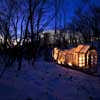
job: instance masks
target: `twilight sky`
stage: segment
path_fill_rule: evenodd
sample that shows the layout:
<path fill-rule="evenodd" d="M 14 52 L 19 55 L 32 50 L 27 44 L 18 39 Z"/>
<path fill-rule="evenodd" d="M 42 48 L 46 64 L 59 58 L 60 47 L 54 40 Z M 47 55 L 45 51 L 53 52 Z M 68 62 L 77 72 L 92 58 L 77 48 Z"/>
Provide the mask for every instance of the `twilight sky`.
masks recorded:
<path fill-rule="evenodd" d="M 66 11 L 66 21 L 67 23 L 71 22 L 71 20 L 74 15 L 75 11 L 78 7 L 82 7 L 82 8 L 86 6 L 86 4 L 85 6 L 82 2 L 82 0 L 64 0 L 64 8 Z M 92 5 L 96 5 L 94 6 L 100 7 L 100 0 L 91 0 L 91 3 Z M 51 30 L 51 26 L 54 27 L 54 23 L 52 21 L 51 25 L 46 29 L 50 28 Z M 61 25 L 62 27 L 63 25 L 63 21 Z M 84 1 L 85 1 L 86 0 L 84 0 Z M 86 9 L 87 9 L 87 8 L 86 7 Z M 61 16 L 62 16 L 62 15 L 61 14 Z M 90 0 L 89 0 L 89 1 L 90 1 Z"/>
<path fill-rule="evenodd" d="M 83 0 L 64 0 L 64 2 L 63 6 L 65 10 L 66 14 L 65 17 L 66 15 L 66 23 L 69 23 L 74 15 L 75 10 L 79 7 L 83 7 L 82 8 L 85 6 L 87 6 L 83 4 L 82 1 Z M 100 0 L 91 0 L 91 5 L 92 4 L 96 5 L 96 6 L 100 7 Z M 64 24 L 62 20 L 63 20 L 64 16 L 63 15 L 61 11 L 60 16 L 60 18 L 57 19 L 60 20 L 60 26 L 63 27 L 63 23 Z M 54 27 L 54 18 L 50 23 L 46 29 L 53 29 Z M 2 1 L 4 0 L 0 0 L 0 12 L 2 7 L 3 9 L 3 6 Z M 61 18 L 62 16 L 62 19 L 59 19 Z M 47 18 L 46 16 L 45 18 Z M 24 3 L 24 0 L 23 1 Z M 50 0 L 50 1 L 51 1 L 52 0 Z M 85 1 L 86 0 L 84 0 L 84 1 Z M 90 0 L 89 0 L 89 1 L 90 1 Z"/>

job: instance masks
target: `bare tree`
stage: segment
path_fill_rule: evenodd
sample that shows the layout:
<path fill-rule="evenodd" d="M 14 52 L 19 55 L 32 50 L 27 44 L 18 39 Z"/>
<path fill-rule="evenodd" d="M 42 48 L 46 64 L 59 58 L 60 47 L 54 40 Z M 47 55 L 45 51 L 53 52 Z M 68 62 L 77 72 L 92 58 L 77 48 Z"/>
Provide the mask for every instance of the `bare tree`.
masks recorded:
<path fill-rule="evenodd" d="M 83 7 L 80 6 L 76 9 L 75 14 L 76 14 L 73 18 L 72 22 L 73 28 L 75 31 L 79 31 L 79 32 L 83 33 L 84 39 L 87 39 L 88 36 L 90 39 L 90 36 L 93 30 L 95 19 L 95 18 L 91 13 L 91 12 L 93 9 L 93 8 L 90 3 L 92 3 L 88 0 L 82 0 L 83 2 Z M 84 9 L 87 5 L 88 9 L 88 13 L 87 11 L 84 11 Z"/>

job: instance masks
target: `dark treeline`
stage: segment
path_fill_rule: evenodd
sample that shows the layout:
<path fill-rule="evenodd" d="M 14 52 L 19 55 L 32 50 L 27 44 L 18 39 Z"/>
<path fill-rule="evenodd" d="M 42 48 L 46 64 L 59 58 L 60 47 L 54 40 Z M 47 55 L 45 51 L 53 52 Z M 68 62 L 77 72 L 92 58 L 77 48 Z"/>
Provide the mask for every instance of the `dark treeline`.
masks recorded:
<path fill-rule="evenodd" d="M 72 23 L 70 23 L 69 28 L 71 28 L 74 32 L 77 31 L 81 32 L 83 36 L 85 41 L 87 42 L 89 38 L 90 39 L 92 37 L 100 37 L 99 32 L 100 34 L 100 30 L 98 28 L 99 19 L 100 15 L 100 8 L 96 6 L 97 5 L 91 3 L 92 0 L 83 0 L 83 2 L 84 3 L 80 4 L 80 6 L 76 8 L 75 13 L 75 14 L 72 19 Z"/>
<path fill-rule="evenodd" d="M 1 78 L 2 74 L 6 71 L 4 70 L 8 68 L 11 66 L 17 61 L 19 66 L 17 69 L 20 70 L 22 65 L 22 61 L 24 57 L 26 59 L 29 60 L 27 61 L 32 60 L 33 64 L 39 53 L 40 52 L 42 52 L 42 50 L 39 50 L 42 48 L 40 44 L 39 37 L 39 33 L 43 32 L 54 19 L 55 17 L 55 4 L 56 2 L 52 0 L 53 1 L 49 0 L 1 0 L 0 7 L 0 36 L 1 40 L 0 45 L 0 64 L 4 63 L 4 69 L 1 73 L 0 76 Z M 45 48 L 44 45 L 43 48 Z M 47 47 L 46 49 L 48 50 Z"/>

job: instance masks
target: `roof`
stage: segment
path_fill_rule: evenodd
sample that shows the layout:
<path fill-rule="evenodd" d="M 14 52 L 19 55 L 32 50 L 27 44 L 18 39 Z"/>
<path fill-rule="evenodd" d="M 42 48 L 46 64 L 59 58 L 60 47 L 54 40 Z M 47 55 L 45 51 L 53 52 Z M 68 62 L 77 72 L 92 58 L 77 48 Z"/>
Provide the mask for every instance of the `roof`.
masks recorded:
<path fill-rule="evenodd" d="M 75 51 L 73 51 L 79 53 L 84 46 L 85 45 L 78 45 L 75 49 Z"/>
<path fill-rule="evenodd" d="M 90 46 L 88 45 L 83 45 L 85 46 L 81 49 L 80 53 L 85 53 L 89 50 Z"/>
<path fill-rule="evenodd" d="M 88 45 L 78 45 L 80 46 L 76 47 L 75 52 L 80 53 L 86 53 L 90 48 L 90 46 Z"/>
<path fill-rule="evenodd" d="M 86 52 L 90 49 L 90 45 L 79 45 L 75 48 L 69 49 L 70 50 L 65 50 L 62 52 L 64 55 L 68 54 L 81 53 L 88 53 Z"/>
<path fill-rule="evenodd" d="M 68 51 L 68 53 L 86 53 L 90 48 L 90 46 L 88 45 L 79 45 L 75 48 L 73 48 Z"/>

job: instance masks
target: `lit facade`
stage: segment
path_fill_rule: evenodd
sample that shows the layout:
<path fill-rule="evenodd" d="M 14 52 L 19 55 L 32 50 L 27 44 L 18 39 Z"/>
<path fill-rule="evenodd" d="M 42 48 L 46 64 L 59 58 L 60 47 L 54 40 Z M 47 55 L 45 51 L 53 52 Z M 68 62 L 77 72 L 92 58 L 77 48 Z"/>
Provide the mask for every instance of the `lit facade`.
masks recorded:
<path fill-rule="evenodd" d="M 65 64 L 66 66 L 66 64 L 73 67 L 79 67 L 77 68 L 87 69 L 91 67 L 95 67 L 97 64 L 97 54 L 96 50 L 92 48 L 88 45 L 81 45 L 77 46 L 76 48 L 74 48 L 67 50 L 59 50 L 61 49 L 54 48 L 52 55 L 55 61 L 57 61 L 58 64 Z"/>

